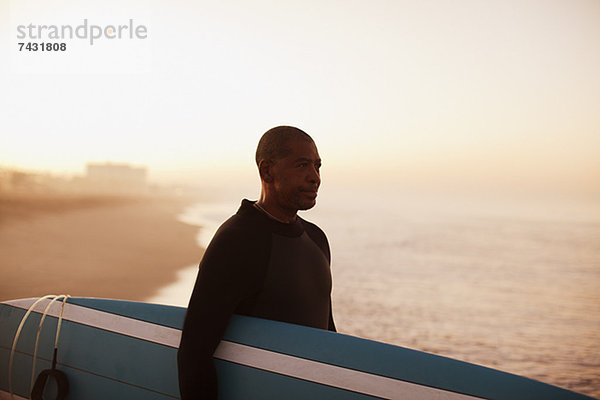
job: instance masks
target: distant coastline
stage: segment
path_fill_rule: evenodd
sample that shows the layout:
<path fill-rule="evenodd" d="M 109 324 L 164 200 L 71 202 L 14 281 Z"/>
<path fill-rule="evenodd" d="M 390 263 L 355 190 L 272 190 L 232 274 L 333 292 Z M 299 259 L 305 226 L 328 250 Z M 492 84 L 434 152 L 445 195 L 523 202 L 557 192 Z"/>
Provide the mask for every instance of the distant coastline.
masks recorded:
<path fill-rule="evenodd" d="M 64 293 L 79 296 L 143 300 L 176 279 L 178 270 L 198 263 L 203 253 L 196 240 L 198 227 L 181 222 L 177 217 L 187 206 L 193 203 L 192 199 L 164 196 L 134 196 L 44 193 L 18 193 L 0 192 L 0 272 L 3 278 L 0 284 L 0 300 Z"/>

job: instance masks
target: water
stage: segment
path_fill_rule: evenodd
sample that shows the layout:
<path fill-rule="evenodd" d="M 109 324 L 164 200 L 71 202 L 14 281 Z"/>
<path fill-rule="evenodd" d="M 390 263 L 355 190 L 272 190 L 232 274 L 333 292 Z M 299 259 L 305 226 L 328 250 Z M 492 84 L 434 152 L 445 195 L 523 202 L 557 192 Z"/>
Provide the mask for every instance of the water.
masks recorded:
<path fill-rule="evenodd" d="M 321 193 L 318 207 L 302 216 L 317 223 L 327 232 L 332 250 L 332 268 L 334 280 L 333 305 L 336 324 L 341 332 L 447 356 L 516 373 L 600 398 L 600 219 L 594 204 L 535 202 L 483 201 L 464 198 L 399 194 L 362 198 L 360 202 L 353 200 L 353 192 Z M 207 227 L 200 232 L 199 242 L 205 245 L 221 222 L 238 208 L 237 202 L 198 205 L 189 209 L 182 219 Z M 154 301 L 186 305 L 197 269 L 193 266 L 181 272 L 180 284 L 165 289 Z"/>

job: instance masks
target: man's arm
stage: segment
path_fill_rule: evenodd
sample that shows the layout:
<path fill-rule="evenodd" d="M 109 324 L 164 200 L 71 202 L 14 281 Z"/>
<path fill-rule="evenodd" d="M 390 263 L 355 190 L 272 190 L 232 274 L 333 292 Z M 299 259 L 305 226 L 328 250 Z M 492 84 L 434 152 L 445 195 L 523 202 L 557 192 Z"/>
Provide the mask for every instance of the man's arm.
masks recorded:
<path fill-rule="evenodd" d="M 199 272 L 184 322 L 181 339 L 177 355 L 178 359 L 179 383 L 181 399 L 217 399 L 217 382 L 216 373 L 212 359 L 212 355 L 221 336 L 229 318 L 228 314 L 224 309 L 210 321 L 210 316 L 204 308 L 206 302 L 203 295 L 205 285 Z M 202 329 L 211 325 L 212 329 Z"/>
<path fill-rule="evenodd" d="M 308 234 L 311 238 L 323 252 L 323 253 L 327 259 L 328 263 L 331 263 L 331 254 L 329 244 L 327 238 L 325 234 L 319 227 L 312 223 L 302 220 L 307 230 Z M 337 332 L 333 317 L 332 308 L 331 296 L 330 295 L 329 306 L 329 313 L 328 330 L 330 331 Z"/>
<path fill-rule="evenodd" d="M 314 224 L 304 220 L 302 220 L 307 230 L 308 234 L 312 239 L 321 249 L 326 257 L 329 263 L 331 263 L 331 254 L 329 244 L 327 238 L 325 234 L 319 227 Z M 330 296 L 329 305 L 329 315 L 328 330 L 330 331 L 337 332 L 333 317 L 331 297 Z"/>
<path fill-rule="evenodd" d="M 223 335 L 231 316 L 240 302 L 255 291 L 262 271 L 257 268 L 257 260 L 262 256 L 260 247 L 239 232 L 225 229 L 218 232 L 208 247 L 200 264 L 200 268 L 185 318 L 178 355 L 179 383 L 182 400 L 217 399 L 217 379 L 213 359 L 213 354 Z"/>

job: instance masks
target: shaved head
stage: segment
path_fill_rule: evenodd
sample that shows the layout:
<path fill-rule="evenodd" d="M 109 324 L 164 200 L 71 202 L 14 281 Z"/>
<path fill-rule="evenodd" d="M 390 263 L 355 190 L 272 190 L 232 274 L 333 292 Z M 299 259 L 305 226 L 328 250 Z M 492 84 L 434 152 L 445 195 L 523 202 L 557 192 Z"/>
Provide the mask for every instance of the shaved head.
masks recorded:
<path fill-rule="evenodd" d="M 297 128 L 289 126 L 279 126 L 274 128 L 273 128 L 264 133 L 259 142 L 256 152 L 255 160 L 257 165 L 259 165 L 261 160 L 268 160 L 273 161 L 284 158 L 293 150 L 289 147 L 289 143 L 296 139 L 300 139 L 314 143 L 313 139 L 305 132 Z"/>

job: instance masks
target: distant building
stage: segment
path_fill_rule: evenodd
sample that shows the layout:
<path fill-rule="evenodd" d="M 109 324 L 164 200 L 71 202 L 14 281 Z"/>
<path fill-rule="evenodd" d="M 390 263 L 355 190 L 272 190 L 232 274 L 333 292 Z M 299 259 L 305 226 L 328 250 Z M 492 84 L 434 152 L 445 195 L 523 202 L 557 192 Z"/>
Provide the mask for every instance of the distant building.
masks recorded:
<path fill-rule="evenodd" d="M 142 166 L 132 166 L 126 163 L 87 163 L 84 176 L 65 177 L 53 175 L 49 173 L 43 173 L 20 170 L 13 168 L 7 168 L 0 166 L 0 192 L 9 193 L 67 193 L 113 195 L 148 195 L 151 191 L 151 187 L 147 181 L 147 168 Z"/>
<path fill-rule="evenodd" d="M 8 191 L 12 189 L 12 171 L 4 168 L 0 167 L 0 191 Z"/>
<path fill-rule="evenodd" d="M 125 163 L 109 163 L 88 163 L 86 166 L 86 174 L 84 180 L 89 189 L 96 191 L 121 194 L 142 194 L 146 192 L 148 188 L 147 179 L 147 167 L 135 167 Z"/>
<path fill-rule="evenodd" d="M 21 192 L 30 192 L 41 191 L 43 187 L 40 177 L 38 174 L 16 170 L 0 169 L 0 190 L 4 191 Z"/>

